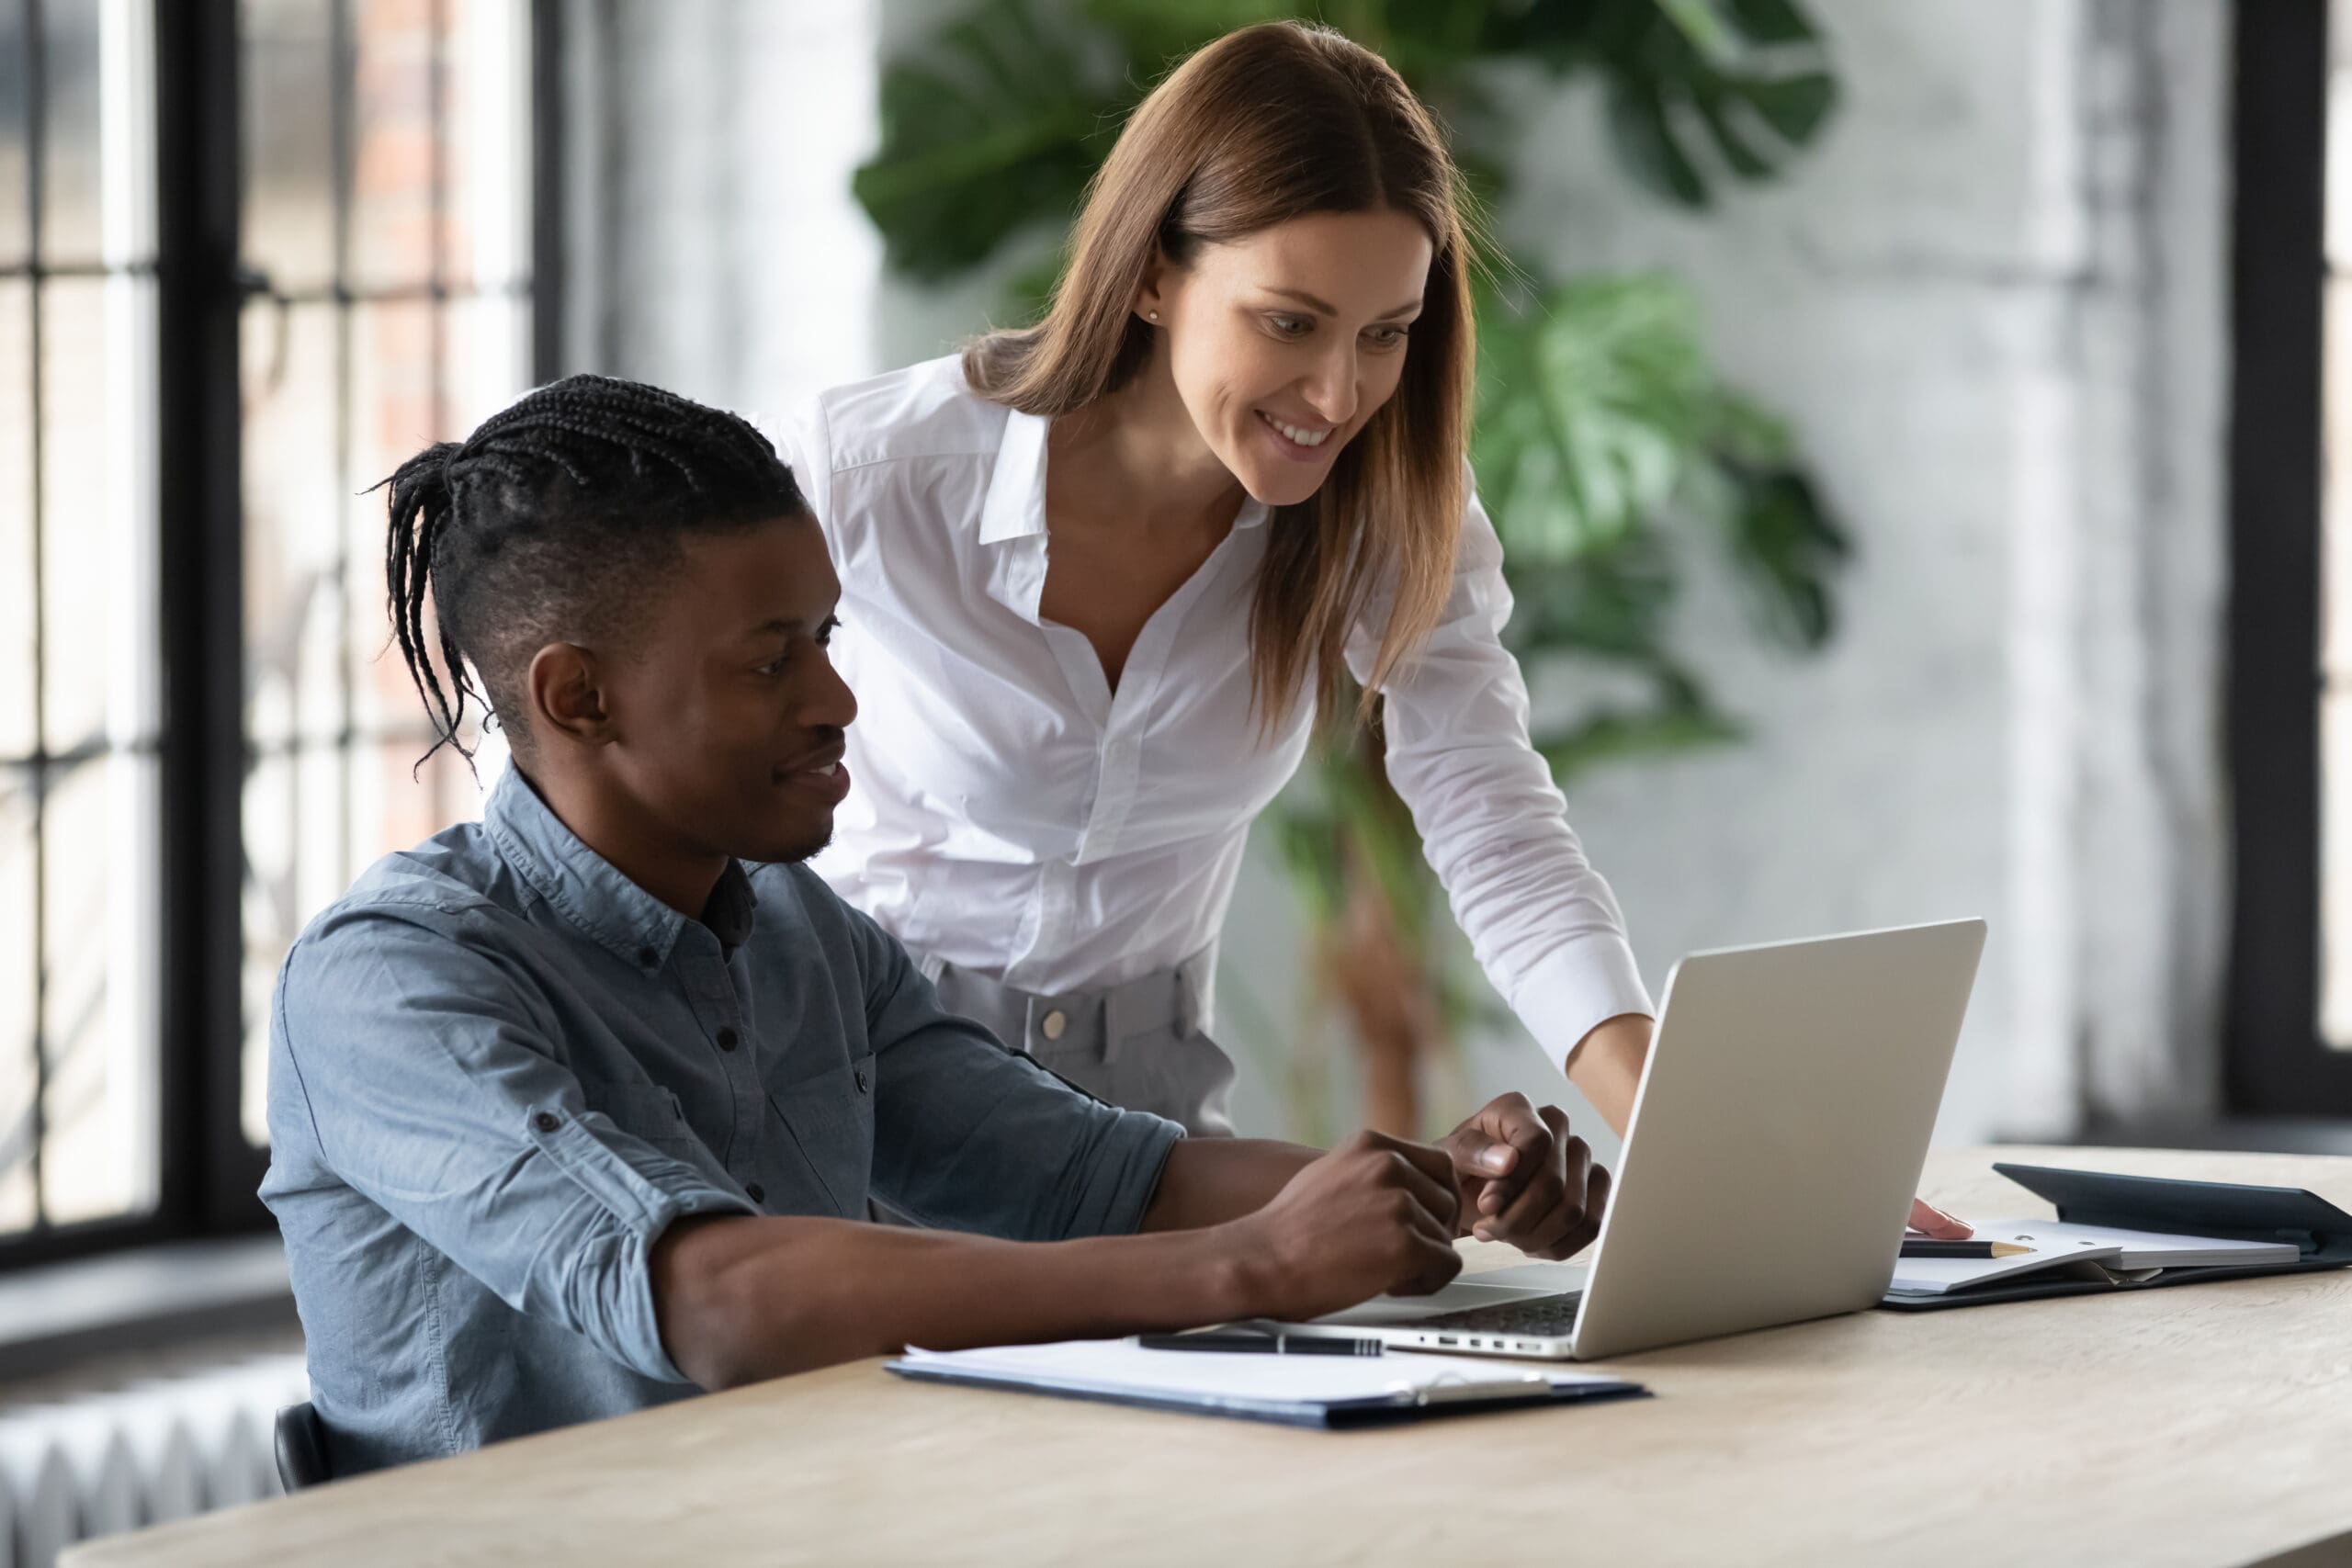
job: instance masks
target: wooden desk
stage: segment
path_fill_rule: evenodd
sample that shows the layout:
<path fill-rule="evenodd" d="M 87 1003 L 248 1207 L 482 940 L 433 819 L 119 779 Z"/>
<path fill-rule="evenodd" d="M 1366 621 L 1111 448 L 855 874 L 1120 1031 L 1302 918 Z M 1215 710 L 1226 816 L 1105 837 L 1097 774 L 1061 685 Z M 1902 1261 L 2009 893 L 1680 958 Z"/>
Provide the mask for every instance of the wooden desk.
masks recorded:
<path fill-rule="evenodd" d="M 1635 1356 L 1608 1364 L 1651 1385 L 1656 1400 L 1337 1435 L 900 1382 L 866 1361 L 98 1542 L 67 1555 L 71 1568 L 324 1563 L 345 1568 L 430 1564 L 1011 1562 L 1250 1563 L 1783 1562 L 2222 1564 L 2292 1552 L 2294 1563 L 2352 1560 L 2323 1541 L 2352 1532 L 2352 1270 L 1914 1315 L 1874 1312 Z M 1986 1168 L 1990 1157 L 2308 1187 L 2352 1208 L 2352 1160 L 2137 1150 L 1939 1150 L 1929 1164 L 1926 1196 L 1965 1215 L 2048 1213 Z M 1517 1255 L 1481 1247 L 1486 1267 Z"/>

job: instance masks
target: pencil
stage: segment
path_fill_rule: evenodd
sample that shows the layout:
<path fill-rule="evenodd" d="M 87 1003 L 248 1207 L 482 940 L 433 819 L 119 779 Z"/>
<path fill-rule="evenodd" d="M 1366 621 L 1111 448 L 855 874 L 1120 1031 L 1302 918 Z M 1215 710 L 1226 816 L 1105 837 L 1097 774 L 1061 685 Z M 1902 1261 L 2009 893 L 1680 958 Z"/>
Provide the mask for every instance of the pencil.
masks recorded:
<path fill-rule="evenodd" d="M 1994 1258 L 2027 1255 L 2035 1249 L 2018 1244 L 1980 1240 L 1950 1240 L 1907 1237 L 1902 1243 L 1900 1256 L 1908 1258 Z"/>
<path fill-rule="evenodd" d="M 1155 1350 L 1298 1355 L 1382 1356 L 1385 1348 L 1380 1340 L 1351 1337 L 1242 1332 L 1199 1331 L 1175 1334 L 1144 1334 L 1134 1337 L 1140 1348 Z"/>

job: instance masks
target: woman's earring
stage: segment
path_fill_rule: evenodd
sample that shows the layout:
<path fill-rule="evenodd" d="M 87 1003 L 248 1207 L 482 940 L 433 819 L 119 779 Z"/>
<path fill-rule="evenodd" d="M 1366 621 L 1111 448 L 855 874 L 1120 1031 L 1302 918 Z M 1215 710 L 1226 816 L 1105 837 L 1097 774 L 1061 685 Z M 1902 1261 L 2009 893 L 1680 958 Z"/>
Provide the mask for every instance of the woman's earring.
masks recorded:
<path fill-rule="evenodd" d="M 1158 323 L 1159 320 L 1159 313 L 1156 310 L 1148 311 L 1148 320 L 1153 323 Z"/>

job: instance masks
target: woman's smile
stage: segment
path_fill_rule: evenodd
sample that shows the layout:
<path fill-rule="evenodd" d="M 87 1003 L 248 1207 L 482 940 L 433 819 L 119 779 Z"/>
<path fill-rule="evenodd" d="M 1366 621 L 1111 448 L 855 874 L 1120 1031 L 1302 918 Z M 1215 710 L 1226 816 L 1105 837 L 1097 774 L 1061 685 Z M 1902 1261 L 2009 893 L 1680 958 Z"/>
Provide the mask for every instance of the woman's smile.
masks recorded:
<path fill-rule="evenodd" d="M 1258 410 L 1255 416 L 1271 436 L 1277 449 L 1285 457 L 1299 462 L 1319 462 L 1330 456 L 1333 449 L 1329 445 L 1339 427 L 1327 424 L 1300 424 L 1283 420 L 1263 410 Z"/>

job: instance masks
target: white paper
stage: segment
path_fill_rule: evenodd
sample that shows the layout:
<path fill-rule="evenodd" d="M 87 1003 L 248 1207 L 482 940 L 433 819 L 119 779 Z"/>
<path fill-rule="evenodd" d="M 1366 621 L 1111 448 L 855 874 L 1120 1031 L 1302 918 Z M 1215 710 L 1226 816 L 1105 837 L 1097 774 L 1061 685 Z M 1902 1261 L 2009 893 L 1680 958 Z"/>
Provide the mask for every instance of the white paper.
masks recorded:
<path fill-rule="evenodd" d="M 2077 1262 L 2095 1262 L 2110 1269 L 2120 1269 L 2120 1247 L 2114 1245 L 2100 1246 L 2070 1243 L 2037 1248 L 2029 1254 L 1999 1258 L 1899 1258 L 1888 1291 L 1910 1294 L 1939 1294 Z M 1979 1226 L 1978 1236 L 1984 1239 L 2007 1239 L 1991 1235 L 1987 1227 Z"/>
<path fill-rule="evenodd" d="M 1985 1222 L 1975 1226 L 1976 1238 L 2032 1246 L 2039 1249 L 2111 1246 L 2120 1247 L 2120 1257 L 2106 1266 L 2128 1270 L 2202 1266 L 2252 1266 L 2291 1263 L 2301 1258 L 2300 1249 L 2290 1243 L 2248 1241 L 2092 1226 L 2047 1220 L 2005 1219 Z"/>

